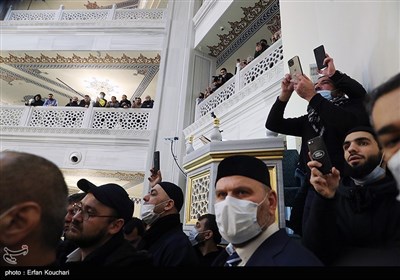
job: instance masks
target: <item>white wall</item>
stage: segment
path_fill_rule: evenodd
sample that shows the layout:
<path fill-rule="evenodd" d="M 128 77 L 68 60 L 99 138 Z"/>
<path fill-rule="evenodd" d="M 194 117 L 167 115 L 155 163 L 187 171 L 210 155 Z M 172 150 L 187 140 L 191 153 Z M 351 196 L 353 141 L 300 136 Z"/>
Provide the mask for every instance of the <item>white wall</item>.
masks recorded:
<path fill-rule="evenodd" d="M 312 1 L 297 1 L 281 0 L 280 5 L 282 28 L 282 37 L 284 49 L 284 55 L 286 61 L 295 55 L 299 55 L 305 74 L 309 75 L 309 64 L 315 63 L 313 49 L 321 44 L 325 44 L 325 50 L 334 60 L 336 68 L 359 81 L 368 91 L 400 71 L 400 1 L 330 1 L 326 0 Z M 298 116 L 306 113 L 306 102 L 296 95 L 289 101 L 287 116 Z M 289 72 L 285 63 L 285 73 Z"/>
<path fill-rule="evenodd" d="M 171 153 L 170 142 L 164 139 L 176 136 L 180 138 L 174 145 L 173 150 L 179 164 L 185 152 L 185 141 L 182 136 L 182 129 L 188 125 L 187 115 L 194 115 L 194 110 L 191 95 L 188 91 L 192 84 L 191 76 L 191 72 L 193 45 L 194 38 L 192 20 L 193 2 L 189 1 L 176 1 L 169 3 L 168 10 L 170 21 L 168 25 L 164 43 L 164 48 L 161 54 L 162 59 L 160 65 L 159 78 L 157 88 L 156 100 L 159 100 L 152 109 L 159 113 L 155 115 L 154 123 L 157 128 L 154 132 L 154 145 L 150 147 L 150 150 L 160 150 L 160 162 L 163 178 L 163 180 L 173 182 L 180 186 L 185 186 L 185 179 L 177 166 Z M 151 153 L 149 153 L 148 164 L 148 170 L 152 167 Z M 147 181 L 145 184 L 144 193 L 147 193 Z M 149 170 L 145 177 L 147 178 L 150 174 Z"/>

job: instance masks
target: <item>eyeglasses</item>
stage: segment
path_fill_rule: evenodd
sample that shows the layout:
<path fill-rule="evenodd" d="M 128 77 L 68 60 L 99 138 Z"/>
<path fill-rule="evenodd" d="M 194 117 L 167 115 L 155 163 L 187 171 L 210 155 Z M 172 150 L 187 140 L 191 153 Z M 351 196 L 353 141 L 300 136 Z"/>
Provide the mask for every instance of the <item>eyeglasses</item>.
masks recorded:
<path fill-rule="evenodd" d="M 73 206 L 73 210 L 72 208 L 73 214 L 74 216 L 79 213 L 81 214 L 84 221 L 87 221 L 89 218 L 94 217 L 110 217 L 117 218 L 116 216 L 104 215 L 97 215 L 93 213 L 90 213 L 90 210 L 87 210 L 83 209 L 83 205 L 80 203 L 75 203 Z"/>

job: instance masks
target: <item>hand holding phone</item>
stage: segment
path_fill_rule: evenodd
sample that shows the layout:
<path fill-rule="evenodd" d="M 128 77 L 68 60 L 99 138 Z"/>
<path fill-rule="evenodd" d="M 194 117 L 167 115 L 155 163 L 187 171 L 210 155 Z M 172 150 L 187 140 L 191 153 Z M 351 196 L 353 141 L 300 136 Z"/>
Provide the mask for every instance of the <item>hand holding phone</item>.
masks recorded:
<path fill-rule="evenodd" d="M 314 52 L 315 58 L 317 65 L 318 69 L 321 70 L 327 67 L 327 65 L 323 63 L 326 57 L 325 48 L 324 50 L 324 45 L 321 45 L 314 49 Z"/>
<path fill-rule="evenodd" d="M 299 57 L 298 56 L 294 56 L 293 58 L 288 61 L 288 63 L 290 74 L 293 80 L 294 78 L 295 80 L 297 74 L 303 75 L 303 73 Z"/>
<path fill-rule="evenodd" d="M 331 161 L 324 142 L 321 136 L 318 136 L 307 141 L 310 154 L 312 159 L 317 161 L 321 163 L 322 165 L 319 169 L 323 174 L 327 174 L 331 172 L 332 166 Z"/>
<path fill-rule="evenodd" d="M 160 169 L 160 153 L 159 151 L 155 151 L 154 153 L 153 160 L 153 169 L 156 174 Z"/>

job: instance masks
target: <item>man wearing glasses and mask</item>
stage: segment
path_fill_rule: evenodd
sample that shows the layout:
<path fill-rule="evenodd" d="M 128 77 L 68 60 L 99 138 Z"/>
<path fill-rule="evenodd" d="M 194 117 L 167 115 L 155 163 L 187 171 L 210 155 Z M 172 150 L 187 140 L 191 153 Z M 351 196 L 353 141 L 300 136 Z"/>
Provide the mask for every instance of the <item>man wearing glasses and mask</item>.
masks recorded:
<path fill-rule="evenodd" d="M 122 231 L 124 224 L 132 217 L 134 209 L 134 203 L 129 197 L 126 191 L 120 186 L 116 184 L 106 184 L 98 187 L 85 179 L 80 179 L 77 184 L 80 189 L 87 193 L 84 199 L 79 203 L 75 204 L 73 209 L 74 215 L 69 230 L 66 234 L 67 238 L 75 243 L 80 247 L 67 256 L 66 267 L 83 266 L 108 266 L 131 267 L 150 266 L 152 261 L 146 251 L 138 251 L 125 240 Z"/>

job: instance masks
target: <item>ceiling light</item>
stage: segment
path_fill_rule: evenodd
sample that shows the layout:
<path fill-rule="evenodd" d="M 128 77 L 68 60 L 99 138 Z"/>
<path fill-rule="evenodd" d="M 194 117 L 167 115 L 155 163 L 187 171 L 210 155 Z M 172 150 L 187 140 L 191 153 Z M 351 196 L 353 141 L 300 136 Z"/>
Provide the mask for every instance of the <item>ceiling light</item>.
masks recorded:
<path fill-rule="evenodd" d="M 98 79 L 95 77 L 93 77 L 89 80 L 84 80 L 87 89 L 97 94 L 100 92 L 104 92 L 107 94 L 113 94 L 118 95 L 119 93 L 118 86 L 113 84 L 107 79 Z"/>

